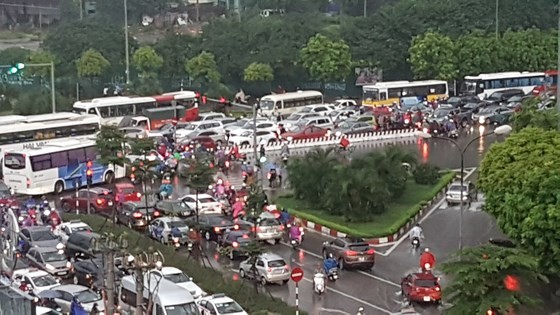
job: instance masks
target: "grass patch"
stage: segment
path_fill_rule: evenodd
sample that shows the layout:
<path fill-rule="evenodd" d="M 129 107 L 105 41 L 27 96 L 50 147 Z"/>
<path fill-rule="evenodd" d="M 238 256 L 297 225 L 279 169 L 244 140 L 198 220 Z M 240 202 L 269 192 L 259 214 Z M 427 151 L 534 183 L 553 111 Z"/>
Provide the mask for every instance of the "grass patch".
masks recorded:
<path fill-rule="evenodd" d="M 32 40 L 36 41 L 40 40 L 40 35 L 35 33 L 28 33 L 16 31 L 12 31 L 6 30 L 8 31 L 0 31 L 0 40 L 16 40 L 21 39 Z"/>
<path fill-rule="evenodd" d="M 295 313 L 295 309 L 277 298 L 272 299 L 270 296 L 262 294 L 256 294 L 252 286 L 249 282 L 235 281 L 225 277 L 221 272 L 201 265 L 193 260 L 188 260 L 184 254 L 176 253 L 172 247 L 163 245 L 151 239 L 145 235 L 118 225 L 114 227 L 110 222 L 101 217 L 92 215 L 86 215 L 64 214 L 63 218 L 65 221 L 78 219 L 88 224 L 98 233 L 112 233 L 116 235 L 126 233 L 130 249 L 137 248 L 143 250 L 147 250 L 150 246 L 161 251 L 165 258 L 164 265 L 177 267 L 192 277 L 194 281 L 204 290 L 210 294 L 219 293 L 223 293 L 235 300 L 250 314 L 257 314 L 265 311 L 280 314 L 291 315 Z"/>
<path fill-rule="evenodd" d="M 298 200 L 291 196 L 280 197 L 275 201 L 278 206 L 287 208 L 291 214 L 349 235 L 366 238 L 384 237 L 396 233 L 408 220 L 416 215 L 420 209 L 424 206 L 441 190 L 454 179 L 455 173 L 448 173 L 442 176 L 437 185 L 429 186 L 416 184 L 412 179 L 407 182 L 407 186 L 404 195 L 390 205 L 388 211 L 383 214 L 377 216 L 374 220 L 367 222 L 346 222 L 342 216 L 337 216 L 328 214 L 320 210 L 314 209 L 301 200 Z"/>

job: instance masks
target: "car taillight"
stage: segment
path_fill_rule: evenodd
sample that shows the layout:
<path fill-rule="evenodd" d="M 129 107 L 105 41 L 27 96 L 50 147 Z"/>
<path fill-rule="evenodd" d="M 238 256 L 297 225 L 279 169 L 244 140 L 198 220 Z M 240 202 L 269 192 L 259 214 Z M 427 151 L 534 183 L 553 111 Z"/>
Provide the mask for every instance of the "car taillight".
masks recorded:
<path fill-rule="evenodd" d="M 435 290 L 439 292 L 441 289 L 438 285 L 435 289 Z"/>
<path fill-rule="evenodd" d="M 254 229 L 255 232 L 260 232 L 261 230 L 262 229 L 258 226 L 255 226 Z"/>
<path fill-rule="evenodd" d="M 233 228 L 235 229 L 233 230 L 238 230 L 239 229 L 239 225 L 235 224 Z"/>
<path fill-rule="evenodd" d="M 270 171 L 267 175 L 267 178 L 270 179 L 271 179 L 271 175 Z"/>
<path fill-rule="evenodd" d="M 228 168 L 230 167 L 230 165 L 229 161 L 225 161 L 225 167 Z"/>
<path fill-rule="evenodd" d="M 239 247 L 239 243 L 235 242 L 233 242 L 232 246 L 235 248 Z"/>
<path fill-rule="evenodd" d="M 354 256 L 358 255 L 358 252 L 350 250 L 348 250 L 345 252 L 346 256 Z"/>
<path fill-rule="evenodd" d="M 370 249 L 365 252 L 369 255 L 374 255 L 375 254 L 375 250 L 374 249 Z"/>
<path fill-rule="evenodd" d="M 141 198 L 142 194 L 139 192 L 136 194 L 137 198 Z"/>
<path fill-rule="evenodd" d="M 242 176 L 245 177 L 247 176 L 247 173 L 246 172 L 242 172 Z"/>
<path fill-rule="evenodd" d="M 220 228 L 218 227 L 214 227 L 214 231 L 217 233 L 220 232 Z"/>
<path fill-rule="evenodd" d="M 284 230 L 284 226 L 282 225 L 280 225 L 279 228 L 281 231 Z"/>
<path fill-rule="evenodd" d="M 290 266 L 289 265 L 285 265 L 285 267 L 283 267 L 287 270 L 290 270 Z"/>
<path fill-rule="evenodd" d="M 155 210 L 153 215 L 155 216 L 153 217 L 158 217 L 162 214 L 160 212 L 156 210 L 156 212 Z"/>
<path fill-rule="evenodd" d="M 104 195 L 108 195 L 109 193 L 109 191 L 104 191 L 103 193 Z"/>
<path fill-rule="evenodd" d="M 28 178 L 27 177 L 26 182 L 27 188 L 30 188 L 31 184 L 31 180 Z"/>
<path fill-rule="evenodd" d="M 134 218 L 138 218 L 137 219 L 142 217 L 142 214 L 138 212 L 135 212 L 133 215 Z"/>
<path fill-rule="evenodd" d="M 97 204 L 100 205 L 102 204 L 104 200 L 100 198 L 99 197 L 96 201 Z"/>

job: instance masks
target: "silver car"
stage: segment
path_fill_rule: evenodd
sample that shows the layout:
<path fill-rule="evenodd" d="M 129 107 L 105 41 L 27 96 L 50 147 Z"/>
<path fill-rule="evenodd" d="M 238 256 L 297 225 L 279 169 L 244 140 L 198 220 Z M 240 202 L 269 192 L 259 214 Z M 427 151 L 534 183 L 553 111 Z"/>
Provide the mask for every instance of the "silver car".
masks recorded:
<path fill-rule="evenodd" d="M 54 299 L 57 304 L 61 307 L 62 311 L 70 313 L 71 309 L 72 300 L 76 298 L 84 308 L 84 309 L 90 313 L 95 303 L 100 314 L 104 314 L 104 304 L 103 300 L 99 294 L 91 289 L 84 286 L 71 284 L 69 285 L 62 285 L 57 287 L 53 289 L 59 297 Z"/>
<path fill-rule="evenodd" d="M 461 202 L 461 182 L 455 182 L 450 185 L 447 191 L 446 196 L 446 200 L 449 205 L 465 203 L 470 204 L 473 200 L 477 201 L 477 191 L 475 185 L 471 182 L 463 182 L 463 198 Z"/>
<path fill-rule="evenodd" d="M 65 255 L 63 250 L 59 250 L 55 248 L 49 247 L 34 247 L 29 250 L 26 257 L 32 266 L 40 268 L 46 271 L 54 276 L 62 277 L 66 277 L 70 274 L 71 263 L 67 259 Z"/>
<path fill-rule="evenodd" d="M 256 239 L 259 240 L 271 240 L 275 243 L 279 243 L 283 236 L 284 232 L 284 226 L 276 219 L 274 215 L 268 212 L 264 212 L 257 216 L 247 216 L 240 219 L 236 222 L 245 230 L 255 231 Z"/>
<path fill-rule="evenodd" d="M 257 277 L 262 285 L 265 285 L 269 283 L 281 283 L 286 284 L 290 279 L 291 270 L 290 267 L 282 257 L 273 253 L 264 253 L 257 257 L 256 265 L 256 270 L 252 269 L 251 259 L 248 259 L 240 263 L 239 273 L 242 278 L 250 278 Z"/>
<path fill-rule="evenodd" d="M 182 245 L 188 243 L 189 238 L 188 237 L 189 228 L 185 222 L 185 221 L 177 217 L 162 217 L 156 219 L 152 221 L 148 227 L 150 236 L 164 244 L 169 244 L 172 239 L 172 229 L 177 228 L 181 232 L 182 236 L 179 241 Z"/>

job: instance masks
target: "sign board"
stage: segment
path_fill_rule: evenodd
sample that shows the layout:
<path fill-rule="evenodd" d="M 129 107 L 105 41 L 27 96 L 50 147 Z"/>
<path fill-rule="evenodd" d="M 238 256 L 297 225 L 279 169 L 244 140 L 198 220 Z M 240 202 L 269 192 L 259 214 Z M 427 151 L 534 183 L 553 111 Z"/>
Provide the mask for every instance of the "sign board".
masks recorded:
<path fill-rule="evenodd" d="M 291 279 L 295 282 L 297 283 L 301 281 L 303 278 L 304 273 L 302 269 L 298 267 L 297 267 L 293 269 L 291 273 Z"/>

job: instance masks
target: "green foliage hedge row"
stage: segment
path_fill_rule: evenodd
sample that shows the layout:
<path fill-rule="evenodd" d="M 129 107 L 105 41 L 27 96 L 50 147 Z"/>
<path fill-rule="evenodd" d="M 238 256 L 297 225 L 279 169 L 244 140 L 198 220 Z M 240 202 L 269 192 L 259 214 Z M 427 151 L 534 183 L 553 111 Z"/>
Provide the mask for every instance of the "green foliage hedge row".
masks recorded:
<path fill-rule="evenodd" d="M 400 219 L 393 224 L 382 230 L 376 230 L 366 233 L 352 229 L 341 224 L 330 221 L 298 209 L 288 209 L 291 214 L 305 220 L 313 222 L 348 235 L 365 238 L 385 237 L 395 233 L 412 218 L 424 207 L 428 204 L 430 200 L 423 200 L 409 209 Z M 435 185 L 431 192 L 434 197 L 450 183 L 455 178 L 455 173 L 448 173 L 443 175 L 436 187 Z"/>
<path fill-rule="evenodd" d="M 131 249 L 138 248 L 142 250 L 147 250 L 150 246 L 161 251 L 165 258 L 164 265 L 177 267 L 192 277 L 194 281 L 204 290 L 210 294 L 219 293 L 224 293 L 238 302 L 248 313 L 253 314 L 265 311 L 286 315 L 291 315 L 295 313 L 295 309 L 291 307 L 279 299 L 272 299 L 268 295 L 256 294 L 253 287 L 247 283 L 245 284 L 241 281 L 235 281 L 227 278 L 219 271 L 203 266 L 191 259 L 187 259 L 186 255 L 175 252 L 173 248 L 164 245 L 149 238 L 148 236 L 118 225 L 113 228 L 112 224 L 101 217 L 90 215 L 81 215 L 65 214 L 62 219 L 66 221 L 78 219 L 88 224 L 98 233 L 111 233 L 119 235 L 125 232 Z"/>

